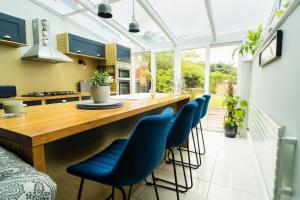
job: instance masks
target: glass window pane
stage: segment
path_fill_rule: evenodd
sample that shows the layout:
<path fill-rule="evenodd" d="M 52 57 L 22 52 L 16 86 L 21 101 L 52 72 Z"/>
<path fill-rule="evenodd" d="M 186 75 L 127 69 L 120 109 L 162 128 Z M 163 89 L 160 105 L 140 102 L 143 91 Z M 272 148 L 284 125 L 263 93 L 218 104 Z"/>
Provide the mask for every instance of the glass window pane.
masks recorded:
<path fill-rule="evenodd" d="M 223 120 L 225 112 L 225 109 L 223 105 L 223 102 L 225 98 L 224 95 L 226 92 L 226 87 L 229 81 L 233 83 L 235 89 L 236 88 L 237 80 L 238 55 L 236 53 L 233 58 L 233 53 L 238 46 L 225 46 L 219 47 L 211 48 L 210 53 L 210 70 L 209 89 L 212 96 L 209 106 L 208 121 L 208 128 L 216 130 L 222 129 L 223 125 Z"/>
<path fill-rule="evenodd" d="M 264 26 L 267 21 L 273 7 L 275 0 L 252 0 L 248 1 L 234 0 L 228 0 L 224 1 L 216 0 L 211 0 L 212 4 L 213 13 L 215 18 L 216 30 L 218 34 L 223 33 L 228 33 L 248 30 L 251 29 L 256 29 L 261 22 Z"/>
<path fill-rule="evenodd" d="M 64 15 L 75 11 L 83 9 L 83 7 L 74 1 L 72 0 L 36 0 L 40 3 L 46 6 L 60 14 Z"/>
<path fill-rule="evenodd" d="M 73 15 L 69 17 L 68 18 L 86 28 L 87 29 L 88 29 L 96 34 L 99 34 L 99 36 L 104 37 L 106 40 L 111 41 L 117 41 L 121 39 L 120 36 L 120 34 L 113 31 L 104 25 L 102 23 L 97 17 L 89 12 L 84 12 Z"/>
<path fill-rule="evenodd" d="M 140 55 L 136 55 L 136 93 L 146 93 L 150 92 L 151 86 L 151 54 L 142 54 Z"/>
<path fill-rule="evenodd" d="M 195 49 L 191 50 L 186 50 L 182 51 L 181 56 L 181 79 L 182 93 L 190 95 L 192 99 L 198 97 L 204 93 L 205 67 L 205 54 L 206 50 L 204 49 Z"/>
<path fill-rule="evenodd" d="M 156 53 L 156 92 L 161 93 L 173 93 L 173 89 L 174 71 L 174 53 L 173 51 L 170 51 L 166 52 L 162 52 Z"/>
<path fill-rule="evenodd" d="M 154 9 L 155 9 L 162 19 L 175 35 L 179 40 L 184 39 L 211 35 L 211 31 L 205 7 L 203 0 L 184 0 L 186 1 L 178 0 L 149 0 Z"/>
<path fill-rule="evenodd" d="M 135 34 L 138 38 L 146 44 L 150 44 L 149 45 L 157 43 L 169 41 L 167 37 L 165 35 L 157 25 L 147 14 L 136 1 L 135 6 L 135 13 L 136 21 L 139 23 L 140 27 L 140 32 Z M 132 1 L 130 0 L 123 0 L 113 3 L 112 2 L 113 15 L 113 19 L 115 20 L 122 26 L 127 30 L 128 30 L 129 23 L 131 22 L 132 18 L 133 9 L 132 8 Z"/>

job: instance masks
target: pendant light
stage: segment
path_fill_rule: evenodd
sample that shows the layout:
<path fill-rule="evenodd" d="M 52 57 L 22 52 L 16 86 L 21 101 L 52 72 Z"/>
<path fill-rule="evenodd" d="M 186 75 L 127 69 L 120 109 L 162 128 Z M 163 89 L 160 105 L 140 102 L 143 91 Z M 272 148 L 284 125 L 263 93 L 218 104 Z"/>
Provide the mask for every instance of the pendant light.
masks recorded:
<path fill-rule="evenodd" d="M 135 0 L 133 0 L 133 13 L 132 20 L 129 25 L 129 32 L 135 33 L 140 32 L 139 25 L 135 19 L 135 9 L 134 4 L 135 6 Z"/>
<path fill-rule="evenodd" d="M 113 14 L 112 16 L 112 8 L 110 4 L 108 2 L 104 1 L 100 4 L 99 3 L 98 10 L 98 16 L 104 18 L 112 18 Z"/>

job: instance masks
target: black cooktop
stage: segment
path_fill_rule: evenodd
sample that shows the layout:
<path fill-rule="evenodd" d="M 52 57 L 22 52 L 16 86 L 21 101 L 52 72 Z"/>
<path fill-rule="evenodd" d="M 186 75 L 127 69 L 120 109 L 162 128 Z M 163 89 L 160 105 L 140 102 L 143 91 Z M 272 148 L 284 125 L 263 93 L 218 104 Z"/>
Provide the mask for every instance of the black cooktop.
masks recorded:
<path fill-rule="evenodd" d="M 34 92 L 23 95 L 21 96 L 26 97 L 36 97 L 51 96 L 69 95 L 77 94 L 76 92 L 72 91 L 53 91 L 51 92 Z"/>

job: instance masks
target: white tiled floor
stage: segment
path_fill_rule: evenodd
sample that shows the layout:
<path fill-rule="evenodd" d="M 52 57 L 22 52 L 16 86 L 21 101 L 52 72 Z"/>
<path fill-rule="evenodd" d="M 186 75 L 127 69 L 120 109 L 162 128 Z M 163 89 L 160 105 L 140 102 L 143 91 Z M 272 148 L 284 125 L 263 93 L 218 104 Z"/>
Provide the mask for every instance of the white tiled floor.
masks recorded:
<path fill-rule="evenodd" d="M 207 153 L 202 158 L 202 166 L 198 169 L 193 171 L 193 177 L 194 187 L 185 194 L 180 194 L 181 199 L 186 200 L 263 200 L 259 194 L 259 189 L 257 185 L 258 173 L 255 167 L 252 152 L 246 138 L 236 138 L 232 139 L 224 137 L 224 134 L 220 132 L 211 132 L 205 131 L 205 138 Z M 133 199 L 142 200 L 152 200 L 156 199 L 153 187 L 142 184 L 133 194 Z M 172 165 L 162 163 L 160 167 L 155 172 L 156 176 L 174 181 Z M 158 188 L 160 199 L 165 200 L 176 199 L 176 194 L 172 191 L 160 188 Z M 178 166 L 177 171 L 179 183 L 184 184 L 184 178 L 182 168 Z M 185 170 L 188 176 L 188 184 L 189 182 L 189 171 Z M 177 157 L 180 157 L 177 152 Z M 186 155 L 183 156 L 186 160 Z"/>

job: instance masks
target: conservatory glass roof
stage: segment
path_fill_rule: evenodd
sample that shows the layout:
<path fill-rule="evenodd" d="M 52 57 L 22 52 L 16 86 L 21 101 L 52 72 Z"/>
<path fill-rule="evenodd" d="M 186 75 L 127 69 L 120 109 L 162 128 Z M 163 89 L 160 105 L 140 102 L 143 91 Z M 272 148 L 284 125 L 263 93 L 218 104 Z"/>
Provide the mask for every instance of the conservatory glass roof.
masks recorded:
<path fill-rule="evenodd" d="M 234 41 L 240 41 L 245 38 L 247 31 L 255 29 L 260 23 L 265 27 L 274 7 L 276 0 L 179 0 L 135 0 L 135 13 L 136 19 L 140 26 L 140 32 L 135 34 L 127 32 L 128 26 L 132 18 L 132 8 L 133 0 L 32 0 L 58 15 L 60 15 L 76 23 L 83 28 L 95 34 L 105 42 L 117 42 L 137 50 L 149 50 L 155 48 L 181 46 L 186 44 L 205 43 L 214 43 L 223 42 L 227 40 Z M 97 16 L 97 6 L 104 1 L 108 2 L 112 5 L 113 19 L 103 19 Z"/>

